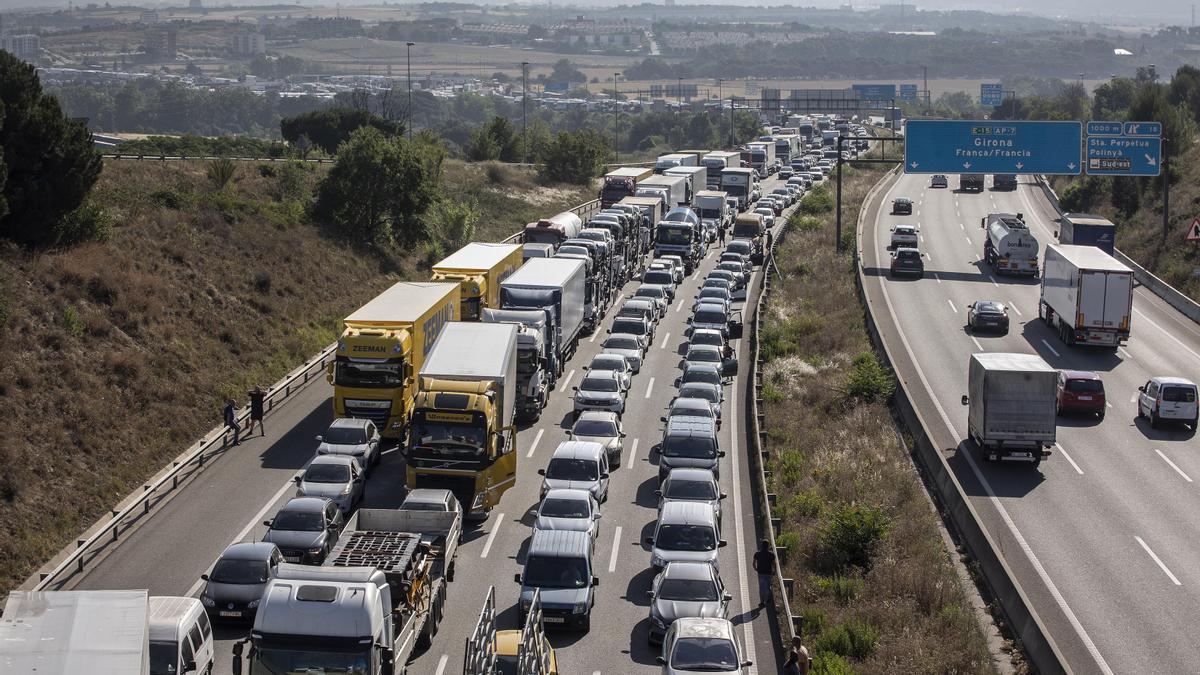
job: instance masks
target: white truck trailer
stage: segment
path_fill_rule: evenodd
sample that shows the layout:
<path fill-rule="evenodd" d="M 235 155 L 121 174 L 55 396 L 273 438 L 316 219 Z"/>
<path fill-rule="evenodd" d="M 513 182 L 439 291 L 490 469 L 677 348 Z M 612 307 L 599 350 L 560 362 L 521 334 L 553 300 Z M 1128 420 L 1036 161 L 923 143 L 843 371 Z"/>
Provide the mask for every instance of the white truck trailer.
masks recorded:
<path fill-rule="evenodd" d="M 1039 315 L 1067 345 L 1099 346 L 1114 349 L 1128 340 L 1131 326 L 1134 278 L 1132 270 L 1095 246 L 1060 245 L 1047 246 L 1043 265 Z"/>
<path fill-rule="evenodd" d="M 721 184 L 721 172 L 727 168 L 741 168 L 740 152 L 715 151 L 707 154 L 702 158 L 701 163 L 706 169 L 706 188 L 711 189 L 719 189 Z"/>
<path fill-rule="evenodd" d="M 17 674 L 68 675 L 83 673 L 91 675 L 147 675 L 149 671 L 149 599 L 147 590 L 114 590 L 110 591 L 13 591 L 8 595 L 0 625 L 0 672 Z"/>
<path fill-rule="evenodd" d="M 501 283 L 501 308 L 509 310 L 536 310 L 545 312 L 551 340 L 551 365 L 556 378 L 561 375 L 565 364 L 575 352 L 584 318 L 586 293 L 586 274 L 584 261 L 558 258 L 530 260 Z"/>
<path fill-rule="evenodd" d="M 973 354 L 969 363 L 968 394 L 963 397 L 963 404 L 968 406 L 968 435 L 981 449 L 985 458 L 990 461 L 1022 461 L 1037 464 L 1050 455 L 1049 449 L 1056 442 L 1057 398 L 1057 371 L 1037 355 L 992 352 Z"/>

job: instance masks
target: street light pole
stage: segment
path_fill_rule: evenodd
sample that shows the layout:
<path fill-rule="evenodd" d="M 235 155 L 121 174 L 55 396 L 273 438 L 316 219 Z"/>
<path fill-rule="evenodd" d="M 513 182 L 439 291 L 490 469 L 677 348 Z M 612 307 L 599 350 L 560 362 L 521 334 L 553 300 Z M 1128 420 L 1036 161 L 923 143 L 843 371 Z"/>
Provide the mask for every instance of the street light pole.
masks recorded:
<path fill-rule="evenodd" d="M 682 77 L 677 78 L 677 106 L 678 104 L 677 115 L 682 109 Z"/>
<path fill-rule="evenodd" d="M 521 62 L 522 72 L 522 109 L 523 131 L 523 155 L 524 163 L 528 165 L 529 155 L 527 129 L 527 74 L 528 62 Z"/>
<path fill-rule="evenodd" d="M 613 109 L 613 138 L 614 162 L 619 163 L 618 128 L 618 108 L 619 104 L 618 93 L 618 84 L 620 73 L 614 73 L 613 80 L 614 84 L 613 91 L 613 99 L 612 103 Z"/>
<path fill-rule="evenodd" d="M 412 96 L 411 63 L 411 47 L 416 44 L 412 42 L 406 42 L 407 82 L 408 98 L 407 109 L 407 127 L 409 140 L 412 141 Z"/>

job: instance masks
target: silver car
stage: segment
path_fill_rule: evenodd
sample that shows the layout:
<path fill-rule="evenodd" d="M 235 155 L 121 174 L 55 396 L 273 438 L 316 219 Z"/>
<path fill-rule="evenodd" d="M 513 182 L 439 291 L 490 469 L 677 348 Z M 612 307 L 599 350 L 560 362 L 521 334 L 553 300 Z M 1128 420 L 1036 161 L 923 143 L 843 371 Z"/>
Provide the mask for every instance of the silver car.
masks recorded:
<path fill-rule="evenodd" d="M 704 363 L 721 366 L 725 360 L 722 348 L 709 345 L 694 344 L 689 346 L 684 359 L 686 363 Z"/>
<path fill-rule="evenodd" d="M 645 346 L 641 339 L 637 335 L 619 334 L 612 334 L 602 342 L 602 353 L 620 355 L 626 358 L 632 367 L 635 374 L 639 372 L 644 358 Z"/>
<path fill-rule="evenodd" d="M 613 371 L 595 371 L 588 371 L 578 386 L 572 387 L 575 393 L 573 410 L 577 414 L 587 410 L 604 410 L 620 414 L 624 412 L 627 389 L 623 384 L 620 374 Z"/>
<path fill-rule="evenodd" d="M 319 443 L 316 455 L 347 455 L 357 458 L 364 471 L 368 471 L 379 463 L 381 454 L 380 443 L 380 434 L 372 420 L 343 418 L 334 420 L 325 433 L 315 438 Z"/>
<path fill-rule="evenodd" d="M 580 413 L 570 432 L 569 440 L 578 441 L 586 441 L 599 443 L 605 449 L 610 467 L 618 467 L 622 464 L 623 446 L 623 439 L 627 436 L 623 430 L 620 418 L 615 412 L 592 410 Z"/>
<path fill-rule="evenodd" d="M 703 563 L 678 561 L 669 563 L 654 579 L 651 590 L 646 592 L 650 599 L 650 628 L 648 638 L 651 644 L 661 643 L 668 629 L 676 619 L 691 617 L 714 618 L 728 618 L 728 608 L 733 596 L 727 593 L 718 571 L 710 565 Z"/>
<path fill-rule="evenodd" d="M 353 457 L 342 455 L 324 455 L 313 458 L 307 466 L 296 475 L 297 497 L 322 497 L 333 501 L 344 514 L 348 514 L 361 500 L 363 496 L 365 478 L 357 459 Z"/>
<path fill-rule="evenodd" d="M 588 533 L 594 545 L 598 533 L 599 525 L 598 521 L 601 517 L 599 504 L 588 490 L 567 488 L 555 488 L 547 491 L 537 509 L 533 530 L 582 531 Z"/>
<path fill-rule="evenodd" d="M 721 421 L 711 405 L 707 400 L 699 398 L 677 397 L 671 400 L 667 415 L 660 419 L 664 422 L 673 416 L 703 417 L 713 420 L 716 426 L 720 427 Z"/>
<path fill-rule="evenodd" d="M 724 348 L 727 343 L 726 337 L 719 331 L 712 329 L 693 329 L 689 337 L 689 344 L 699 344 L 710 345 Z"/>
<path fill-rule="evenodd" d="M 723 400 L 723 391 L 721 386 L 699 382 L 693 382 L 680 386 L 677 392 L 677 397 L 682 398 L 701 399 L 707 401 L 712 409 L 715 417 L 720 423 Z"/>
<path fill-rule="evenodd" d="M 732 300 L 730 292 L 726 289 L 714 287 L 701 288 L 696 296 L 692 309 L 693 313 L 699 305 L 705 302 L 713 302 L 725 305 L 727 310 Z"/>
<path fill-rule="evenodd" d="M 658 510 L 662 511 L 664 505 L 670 501 L 690 501 L 706 503 L 712 508 L 719 526 L 722 520 L 722 501 L 726 498 L 726 494 L 720 492 L 718 481 L 710 469 L 681 467 L 672 469 L 655 494 L 659 497 Z"/>
<path fill-rule="evenodd" d="M 585 372 L 592 370 L 610 370 L 615 371 L 621 374 L 624 386 L 627 390 L 631 385 L 631 381 L 634 371 L 627 358 L 619 354 L 607 353 L 603 353 L 595 355 L 589 365 L 584 367 Z"/>
<path fill-rule="evenodd" d="M 661 286 L 654 284 L 641 284 L 635 291 L 631 297 L 634 298 L 640 298 L 653 300 L 659 308 L 659 314 L 660 318 L 665 317 L 669 305 L 666 290 Z"/>
<path fill-rule="evenodd" d="M 662 655 L 657 659 L 663 668 L 662 675 L 690 675 L 694 673 L 740 673 L 752 664 L 750 660 L 743 661 L 740 647 L 734 636 L 734 627 L 728 619 L 686 617 L 676 620 L 669 629 L 664 641 Z"/>

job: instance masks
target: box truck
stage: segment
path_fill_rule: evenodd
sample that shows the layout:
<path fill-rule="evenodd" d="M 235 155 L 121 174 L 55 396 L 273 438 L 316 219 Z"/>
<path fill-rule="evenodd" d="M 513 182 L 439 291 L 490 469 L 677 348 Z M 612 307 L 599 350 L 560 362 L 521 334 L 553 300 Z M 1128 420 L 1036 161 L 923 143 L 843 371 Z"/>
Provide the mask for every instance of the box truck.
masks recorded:
<path fill-rule="evenodd" d="M 517 368 L 517 327 L 507 323 L 477 323 L 458 322 L 447 325 L 421 369 L 419 390 L 414 402 L 412 425 L 407 451 L 407 484 L 409 488 L 442 488 L 451 490 L 470 514 L 485 512 L 500 502 L 502 494 L 515 485 L 516 465 L 514 415 L 518 387 Z"/>
<path fill-rule="evenodd" d="M 690 153 L 672 153 L 659 156 L 656 161 L 654 169 L 654 173 L 661 174 L 670 168 L 680 166 L 695 166 L 698 162 L 698 157 Z"/>
<path fill-rule="evenodd" d="M 704 190 L 697 193 L 694 200 L 694 207 L 702 221 L 712 221 L 718 227 L 724 226 L 728 227 L 733 224 L 734 214 L 727 200 L 729 194 L 723 191 Z"/>
<path fill-rule="evenodd" d="M 689 179 L 684 176 L 664 174 L 653 176 L 639 183 L 639 189 L 649 188 L 666 190 L 667 204 L 664 208 L 668 209 L 678 206 L 685 206 L 689 204 L 690 194 L 688 188 Z"/>
<path fill-rule="evenodd" d="M 751 195 L 754 187 L 753 168 L 727 168 L 722 171 L 721 190 L 726 192 L 729 196 L 737 198 L 739 211 L 744 211 L 749 207 Z"/>
<path fill-rule="evenodd" d="M 704 156 L 701 161 L 702 165 L 706 168 L 706 187 L 710 189 L 718 189 L 721 185 L 721 172 L 727 168 L 740 168 L 741 161 L 739 152 L 715 151 Z"/>
<path fill-rule="evenodd" d="M 344 319 L 333 362 L 329 365 L 328 380 L 334 387 L 334 416 L 371 419 L 384 437 L 402 438 L 407 428 L 417 387 L 417 375 L 440 332 L 450 322 L 459 319 L 459 283 L 431 283 L 401 282 L 394 285 Z"/>
<path fill-rule="evenodd" d="M 696 193 L 707 188 L 707 168 L 702 166 L 678 166 L 666 170 L 664 176 L 681 176 L 685 178 L 686 182 L 686 198 L 684 204 L 689 205 L 693 203 Z"/>
<path fill-rule="evenodd" d="M 770 141 L 747 143 L 747 147 L 750 154 L 750 166 L 759 172 L 760 177 L 764 178 L 773 172 L 775 159 L 775 141 Z"/>
<path fill-rule="evenodd" d="M 981 219 L 981 228 L 985 230 L 985 238 L 983 246 L 983 258 L 998 274 L 1037 275 L 1038 271 L 1039 243 L 1029 230 L 1020 213 L 991 213 Z"/>
<path fill-rule="evenodd" d="M 986 460 L 1023 461 L 1039 464 L 1056 441 L 1057 399 L 1057 372 L 1038 355 L 990 352 L 972 354 L 969 364 L 968 394 L 963 396 L 963 404 L 968 406 L 968 435 L 981 449 Z"/>
<path fill-rule="evenodd" d="M 549 357 L 555 378 L 562 374 L 564 365 L 575 352 L 583 323 L 586 286 L 585 261 L 579 260 L 550 258 L 530 260 L 501 284 L 501 304 L 503 309 L 542 311 L 546 318 L 551 347 Z"/>
<path fill-rule="evenodd" d="M 1060 227 L 1057 235 L 1060 244 L 1095 246 L 1109 255 L 1113 255 L 1115 250 L 1115 224 L 1103 217 L 1096 215 L 1081 213 L 1064 213 L 1060 219 Z"/>
<path fill-rule="evenodd" d="M 1039 315 L 1059 336 L 1066 344 L 1100 346 L 1115 349 L 1129 339 L 1131 323 L 1134 279 L 1132 270 L 1095 246 L 1049 245 L 1046 250 L 1042 273 Z"/>
<path fill-rule="evenodd" d="M 625 167 L 611 171 L 604 176 L 602 188 L 599 195 L 602 208 L 606 208 L 626 197 L 635 195 L 638 183 L 654 174 L 654 168 Z"/>
<path fill-rule="evenodd" d="M 431 282 L 458 282 L 460 286 L 460 321 L 478 321 L 482 308 L 498 308 L 499 283 L 523 264 L 523 250 L 520 244 L 476 243 L 468 244 L 433 266 Z"/>
<path fill-rule="evenodd" d="M 48 675 L 67 675 L 77 673 L 93 675 L 146 675 L 150 673 L 149 593 L 144 590 L 60 591 L 13 591 L 8 595 L 0 625 L 0 671 L 7 673 L 42 673 Z"/>

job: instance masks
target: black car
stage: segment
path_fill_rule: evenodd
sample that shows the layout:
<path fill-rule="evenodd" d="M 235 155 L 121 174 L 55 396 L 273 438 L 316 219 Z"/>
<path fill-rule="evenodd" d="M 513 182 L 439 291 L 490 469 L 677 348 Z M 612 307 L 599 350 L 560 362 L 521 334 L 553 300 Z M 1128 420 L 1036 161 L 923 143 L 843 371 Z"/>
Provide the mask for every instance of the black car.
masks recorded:
<path fill-rule="evenodd" d="M 901 247 L 892 252 L 890 271 L 893 276 L 908 275 L 914 275 L 918 277 L 923 277 L 924 271 L 923 255 L 916 248 Z"/>
<path fill-rule="evenodd" d="M 1006 306 L 1002 302 L 991 300 L 979 300 L 968 306 L 968 326 L 974 330 L 993 330 L 1003 333 L 1007 333 L 1009 328 L 1009 319 Z"/>
<path fill-rule="evenodd" d="M 901 197 L 894 200 L 892 207 L 892 213 L 899 215 L 912 215 L 913 211 L 913 205 L 910 199 Z"/>
<path fill-rule="evenodd" d="M 931 180 L 931 188 L 948 188 L 948 178 L 944 175 L 939 174 L 933 176 Z"/>

